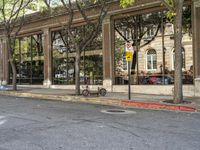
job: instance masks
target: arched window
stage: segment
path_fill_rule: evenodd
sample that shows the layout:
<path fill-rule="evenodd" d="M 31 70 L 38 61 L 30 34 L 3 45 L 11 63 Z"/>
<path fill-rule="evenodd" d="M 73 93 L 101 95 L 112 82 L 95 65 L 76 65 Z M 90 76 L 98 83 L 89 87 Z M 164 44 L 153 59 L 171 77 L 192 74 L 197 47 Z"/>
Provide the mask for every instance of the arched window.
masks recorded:
<path fill-rule="evenodd" d="M 185 69 L 185 51 L 183 47 L 182 50 L 182 69 Z M 172 57 L 172 70 L 174 70 L 175 58 L 175 51 L 173 48 Z"/>
<path fill-rule="evenodd" d="M 153 70 L 157 69 L 157 55 L 156 51 L 157 50 L 151 49 L 147 51 L 147 70 Z"/>

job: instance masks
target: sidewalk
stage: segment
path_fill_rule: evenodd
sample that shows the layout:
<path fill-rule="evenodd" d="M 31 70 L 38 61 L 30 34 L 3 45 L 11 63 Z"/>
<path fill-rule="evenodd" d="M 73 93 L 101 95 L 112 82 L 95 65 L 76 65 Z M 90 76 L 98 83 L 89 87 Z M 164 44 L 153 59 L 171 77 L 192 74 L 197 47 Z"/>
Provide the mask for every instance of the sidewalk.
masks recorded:
<path fill-rule="evenodd" d="M 200 98 L 184 97 L 184 101 L 188 102 L 190 103 L 176 104 L 172 104 L 164 102 L 162 101 L 171 100 L 174 98 L 172 96 L 160 95 L 154 95 L 138 94 L 132 93 L 131 96 L 131 101 L 128 101 L 128 94 L 126 93 L 112 93 L 114 92 L 109 93 L 104 97 L 94 95 L 86 97 L 82 96 L 77 96 L 74 94 L 74 90 L 55 89 L 43 88 L 18 88 L 18 91 L 4 90 L 0 90 L 0 95 L 10 96 L 23 97 L 27 97 L 41 99 L 56 100 L 67 101 L 76 102 L 80 102 L 96 104 L 108 105 L 124 107 L 137 107 L 149 109 L 163 109 L 179 111 L 186 111 L 191 112 L 200 111 Z"/>

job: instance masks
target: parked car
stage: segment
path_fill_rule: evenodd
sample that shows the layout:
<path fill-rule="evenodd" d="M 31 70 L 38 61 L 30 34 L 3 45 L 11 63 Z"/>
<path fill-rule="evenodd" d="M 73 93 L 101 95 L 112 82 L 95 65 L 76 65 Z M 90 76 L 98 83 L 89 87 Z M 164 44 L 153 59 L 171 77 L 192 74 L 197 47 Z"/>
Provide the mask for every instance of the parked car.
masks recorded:
<path fill-rule="evenodd" d="M 144 79 L 143 84 L 164 84 L 162 83 L 167 84 L 173 84 L 174 82 L 173 76 L 172 78 L 170 75 L 166 75 L 165 74 L 164 79 L 162 75 L 152 75 L 150 76 L 146 76 Z"/>
<path fill-rule="evenodd" d="M 169 75 L 165 75 L 163 79 L 163 76 L 159 76 L 157 77 L 158 79 L 157 80 L 157 84 L 164 84 L 162 83 L 167 84 L 173 84 L 174 82 L 174 78 Z M 163 80 L 164 78 L 164 82 Z"/>

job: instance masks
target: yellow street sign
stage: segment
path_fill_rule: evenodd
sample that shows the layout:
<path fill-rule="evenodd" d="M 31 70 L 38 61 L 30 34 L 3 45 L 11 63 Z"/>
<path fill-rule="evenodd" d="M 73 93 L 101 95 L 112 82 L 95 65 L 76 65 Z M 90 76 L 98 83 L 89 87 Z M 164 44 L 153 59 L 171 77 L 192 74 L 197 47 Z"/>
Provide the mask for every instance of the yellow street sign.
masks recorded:
<path fill-rule="evenodd" d="M 132 55 L 133 55 L 132 51 L 127 51 L 126 54 L 126 61 L 132 61 Z"/>

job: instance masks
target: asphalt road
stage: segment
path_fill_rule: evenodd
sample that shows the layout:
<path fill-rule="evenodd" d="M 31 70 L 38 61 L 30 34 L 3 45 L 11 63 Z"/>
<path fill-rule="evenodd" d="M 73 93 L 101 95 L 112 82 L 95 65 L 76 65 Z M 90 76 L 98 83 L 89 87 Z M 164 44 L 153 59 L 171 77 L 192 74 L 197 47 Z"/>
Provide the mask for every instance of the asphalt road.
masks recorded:
<path fill-rule="evenodd" d="M 129 112 L 120 114 L 116 113 L 112 114 L 102 112 L 102 110 L 112 110 L 117 109 L 116 107 L 95 105 L 54 101 L 37 100 L 21 98 L 5 97 L 0 97 L 0 150 L 200 150 L 200 113 L 189 113 L 152 110 L 132 109 L 130 114 Z"/>

